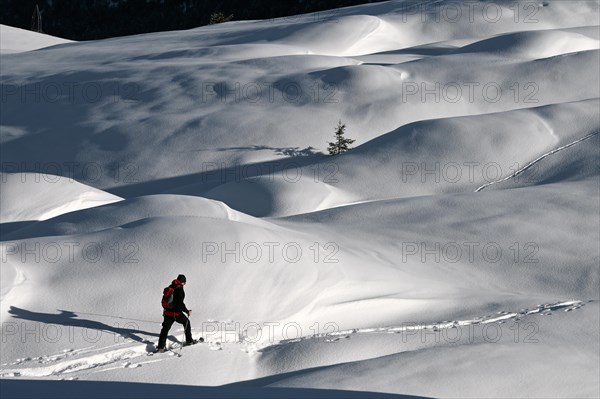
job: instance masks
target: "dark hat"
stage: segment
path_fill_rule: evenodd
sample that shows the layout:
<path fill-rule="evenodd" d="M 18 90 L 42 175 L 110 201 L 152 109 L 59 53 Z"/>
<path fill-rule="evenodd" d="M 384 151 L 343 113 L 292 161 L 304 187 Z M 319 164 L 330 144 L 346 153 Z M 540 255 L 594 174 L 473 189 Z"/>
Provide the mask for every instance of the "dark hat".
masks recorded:
<path fill-rule="evenodd" d="M 177 280 L 183 283 L 187 282 L 186 281 L 186 276 L 182 274 L 180 274 L 179 276 L 178 274 Z"/>

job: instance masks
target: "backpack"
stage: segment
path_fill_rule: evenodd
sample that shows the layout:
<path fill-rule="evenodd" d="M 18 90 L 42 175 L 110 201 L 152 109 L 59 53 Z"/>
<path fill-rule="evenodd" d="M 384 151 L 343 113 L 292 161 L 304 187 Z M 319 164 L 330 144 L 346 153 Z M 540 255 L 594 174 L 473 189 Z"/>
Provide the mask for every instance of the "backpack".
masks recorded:
<path fill-rule="evenodd" d="M 169 286 L 165 288 L 164 287 L 163 294 L 161 303 L 163 308 L 164 309 L 172 309 L 173 307 L 173 298 L 174 290 L 173 286 Z"/>

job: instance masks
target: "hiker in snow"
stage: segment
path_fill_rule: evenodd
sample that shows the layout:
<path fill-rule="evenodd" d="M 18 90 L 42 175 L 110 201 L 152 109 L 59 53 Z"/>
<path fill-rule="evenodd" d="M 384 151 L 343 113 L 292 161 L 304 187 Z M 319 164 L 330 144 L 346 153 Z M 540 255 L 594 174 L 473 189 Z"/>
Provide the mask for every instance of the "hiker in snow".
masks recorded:
<path fill-rule="evenodd" d="M 169 331 L 174 322 L 178 322 L 184 326 L 185 332 L 186 346 L 200 342 L 192 338 L 191 329 L 191 325 L 189 321 L 189 317 L 192 311 L 188 309 L 184 303 L 185 294 L 183 287 L 186 283 L 186 279 L 185 275 L 181 274 L 176 279 L 172 281 L 172 284 L 164 289 L 162 302 L 164 321 L 163 321 L 157 349 L 158 352 L 164 352 L 166 347 L 166 342 Z M 202 337 L 199 341 L 202 342 Z"/>

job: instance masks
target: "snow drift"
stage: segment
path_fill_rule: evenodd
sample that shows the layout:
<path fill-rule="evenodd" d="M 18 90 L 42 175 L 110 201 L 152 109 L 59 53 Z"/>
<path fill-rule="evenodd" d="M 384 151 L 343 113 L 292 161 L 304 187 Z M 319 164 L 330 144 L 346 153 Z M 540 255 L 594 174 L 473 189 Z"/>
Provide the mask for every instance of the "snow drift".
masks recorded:
<path fill-rule="evenodd" d="M 2 48 L 23 51 L 2 56 L 1 184 L 1 378 L 10 395 L 20 390 L 50 395 L 89 386 L 126 393 L 133 389 L 153 390 L 151 384 L 177 385 L 181 396 L 192 391 L 227 397 L 238 394 L 370 397 L 375 393 L 443 397 L 597 397 L 600 389 L 598 358 L 599 249 L 598 162 L 600 93 L 597 1 L 547 1 L 524 8 L 509 2 L 461 4 L 450 10 L 445 3 L 392 1 L 268 21 L 240 21 L 192 29 L 54 46 L 43 36 L 2 26 Z M 206 337 L 207 344 L 150 356 L 162 321 L 158 300 L 159 291 L 179 273 L 187 274 L 186 298 L 195 335 Z M 355 148 L 334 158 L 324 154 L 338 119 L 346 123 Z M 175 348 L 183 331 L 174 327 L 168 340 Z M 29 391 L 20 380 L 38 379 Z M 493 22 L 483 8 L 501 17 Z"/>

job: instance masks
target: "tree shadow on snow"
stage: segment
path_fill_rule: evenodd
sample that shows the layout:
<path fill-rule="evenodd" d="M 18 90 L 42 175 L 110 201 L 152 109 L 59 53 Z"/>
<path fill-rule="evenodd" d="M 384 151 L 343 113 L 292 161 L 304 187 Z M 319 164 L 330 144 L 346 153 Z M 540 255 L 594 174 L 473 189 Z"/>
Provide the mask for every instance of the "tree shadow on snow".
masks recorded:
<path fill-rule="evenodd" d="M 326 155 L 319 151 L 315 148 L 311 146 L 302 149 L 299 147 L 274 147 L 263 145 L 252 145 L 254 146 L 236 147 L 217 148 L 216 151 L 224 151 L 257 150 L 272 150 L 278 155 L 282 155 L 295 157 L 317 155 Z"/>
<path fill-rule="evenodd" d="M 123 198 L 129 198 L 155 194 L 172 194 L 202 196 L 215 187 L 230 182 L 238 182 L 244 179 L 255 179 L 261 176 L 271 179 L 275 175 L 281 175 L 291 168 L 293 174 L 300 168 L 314 165 L 325 164 L 322 170 L 327 171 L 332 161 L 329 155 L 315 152 L 313 146 L 302 149 L 294 147 L 277 148 L 262 146 L 244 148 L 259 150 L 263 148 L 285 152 L 288 157 L 279 159 L 251 163 L 231 164 L 223 165 L 218 162 L 204 162 L 201 172 L 171 177 L 159 178 L 106 188 L 105 191 Z M 236 151 L 234 147 L 229 148 L 213 149 L 223 151 Z M 238 150 L 243 148 L 238 146 Z"/>

